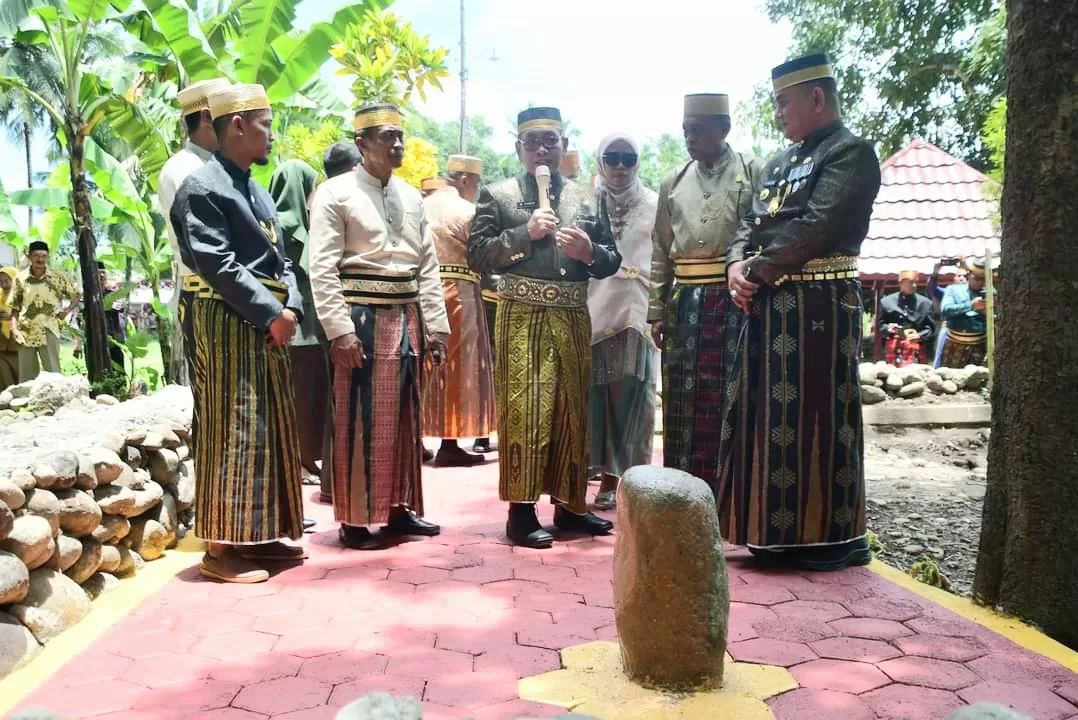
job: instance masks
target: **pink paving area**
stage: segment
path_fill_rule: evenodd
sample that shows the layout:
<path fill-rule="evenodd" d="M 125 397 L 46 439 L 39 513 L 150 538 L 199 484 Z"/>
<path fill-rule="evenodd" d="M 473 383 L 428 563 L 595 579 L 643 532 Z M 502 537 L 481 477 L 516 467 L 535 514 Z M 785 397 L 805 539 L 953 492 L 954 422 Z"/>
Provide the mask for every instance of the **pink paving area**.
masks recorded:
<path fill-rule="evenodd" d="M 183 573 L 110 630 L 21 704 L 73 718 L 247 720 L 319 720 L 333 718 L 338 707 L 369 692 L 381 691 L 422 697 L 426 719 L 510 720 L 519 716 L 549 717 L 566 711 L 517 699 L 516 679 L 560 668 L 558 649 L 597 639 L 616 640 L 611 579 L 614 538 L 572 538 L 544 552 L 511 547 L 503 537 L 505 506 L 497 500 L 497 468 L 494 461 L 480 468 L 425 470 L 428 517 L 444 525 L 443 535 L 372 553 L 340 549 L 330 509 L 313 501 L 316 491 L 307 487 L 307 515 L 319 521 L 315 534 L 306 536 L 312 558 L 260 585 L 224 585 L 203 581 L 195 568 Z M 739 661 L 788 666 L 802 688 L 769 701 L 778 719 L 939 720 L 964 703 L 993 701 L 1011 705 L 1035 720 L 1078 719 L 1078 676 L 861 568 L 832 574 L 756 571 L 743 550 L 729 550 L 732 609 L 729 652 Z M 550 520 L 549 504 L 539 509 Z"/>

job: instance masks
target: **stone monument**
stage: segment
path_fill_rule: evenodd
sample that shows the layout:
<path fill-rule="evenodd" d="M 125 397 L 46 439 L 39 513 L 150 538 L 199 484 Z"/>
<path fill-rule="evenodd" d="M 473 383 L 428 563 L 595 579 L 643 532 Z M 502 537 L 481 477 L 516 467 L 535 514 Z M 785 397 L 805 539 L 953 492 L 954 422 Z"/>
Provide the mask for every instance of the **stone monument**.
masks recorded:
<path fill-rule="evenodd" d="M 713 493 L 704 481 L 680 470 L 650 466 L 636 466 L 627 471 L 620 484 L 617 501 L 618 531 L 614 555 L 615 618 L 625 672 L 632 681 L 644 686 L 673 691 L 709 691 L 721 686 L 729 620 L 729 589 L 722 541 Z"/>

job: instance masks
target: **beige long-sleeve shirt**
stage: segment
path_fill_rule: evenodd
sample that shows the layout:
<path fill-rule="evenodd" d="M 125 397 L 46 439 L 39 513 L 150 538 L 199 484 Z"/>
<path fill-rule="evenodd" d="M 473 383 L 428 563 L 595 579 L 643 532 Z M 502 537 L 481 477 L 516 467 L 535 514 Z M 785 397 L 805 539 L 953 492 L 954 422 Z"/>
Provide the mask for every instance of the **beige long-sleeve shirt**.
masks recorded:
<path fill-rule="evenodd" d="M 694 161 L 671 172 L 663 181 L 660 187 L 653 238 L 651 293 L 648 317 L 649 322 L 662 321 L 674 278 L 674 265 L 678 259 L 712 259 L 723 262 L 741 218 L 750 211 L 753 193 L 758 189 L 765 162 L 756 156 L 735 152 L 728 146 L 716 165 L 707 170 Z"/>
<path fill-rule="evenodd" d="M 374 271 L 385 270 L 414 272 L 418 278 L 420 311 L 428 337 L 436 333 L 448 334 L 450 330 L 442 292 L 438 258 L 419 191 L 393 175 L 386 187 L 360 165 L 356 170 L 325 181 L 315 193 L 310 214 L 310 238 L 309 261 L 313 299 L 320 322 L 329 340 L 355 332 L 349 307 L 343 295 L 340 273 L 350 271 Z"/>
<path fill-rule="evenodd" d="M 476 213 L 475 205 L 461 197 L 458 191 L 451 186 L 435 192 L 424 199 L 425 212 L 432 231 L 435 246 L 439 261 L 443 265 L 468 266 L 467 249 L 471 223 Z"/>

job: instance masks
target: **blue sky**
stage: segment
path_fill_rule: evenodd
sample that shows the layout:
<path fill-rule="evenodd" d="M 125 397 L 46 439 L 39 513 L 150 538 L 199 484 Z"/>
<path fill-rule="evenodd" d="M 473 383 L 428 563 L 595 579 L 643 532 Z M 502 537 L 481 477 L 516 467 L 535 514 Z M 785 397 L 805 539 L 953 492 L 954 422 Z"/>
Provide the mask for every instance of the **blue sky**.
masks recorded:
<path fill-rule="evenodd" d="M 727 92 L 733 105 L 748 96 L 756 83 L 769 77 L 770 69 L 785 60 L 790 38 L 789 27 L 771 25 L 755 0 L 722 0 L 708 4 L 699 0 L 673 0 L 637 5 L 621 0 L 554 0 L 526 5 L 518 0 L 465 0 L 469 75 L 467 93 L 469 115 L 483 115 L 494 128 L 498 150 L 512 149 L 511 124 L 517 112 L 529 104 L 556 105 L 582 134 L 577 146 L 591 153 L 607 132 L 626 131 L 642 140 L 665 132 L 680 133 L 683 95 L 698 92 Z M 452 77 L 445 81 L 445 93 L 434 93 L 420 110 L 443 122 L 459 116 L 459 0 L 396 0 L 391 9 L 436 43 L 449 49 Z M 0 133 L 0 176 L 7 191 L 26 187 L 22 149 Z M 327 17 L 348 0 L 307 0 L 300 5 L 296 23 L 303 28 Z M 347 97 L 350 79 L 336 77 L 331 66 L 323 74 Z M 748 139 L 736 125 L 730 139 L 735 146 L 748 147 Z M 35 163 L 43 170 L 44 142 L 35 142 Z"/>

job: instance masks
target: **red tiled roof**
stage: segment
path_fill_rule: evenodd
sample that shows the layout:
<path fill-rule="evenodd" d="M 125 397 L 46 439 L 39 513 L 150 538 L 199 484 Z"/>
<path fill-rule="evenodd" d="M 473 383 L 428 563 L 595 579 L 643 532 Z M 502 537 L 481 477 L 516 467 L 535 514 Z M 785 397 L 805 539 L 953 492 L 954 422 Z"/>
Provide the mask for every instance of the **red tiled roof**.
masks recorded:
<path fill-rule="evenodd" d="M 990 181 L 986 176 L 932 144 L 918 139 L 881 164 L 882 183 L 875 204 L 868 235 L 861 249 L 860 269 L 863 277 L 896 275 L 903 270 L 916 270 L 928 275 L 939 258 L 983 255 L 987 247 L 999 251 L 999 237 L 993 219 L 997 210 L 995 204 L 982 196 L 982 187 Z"/>

